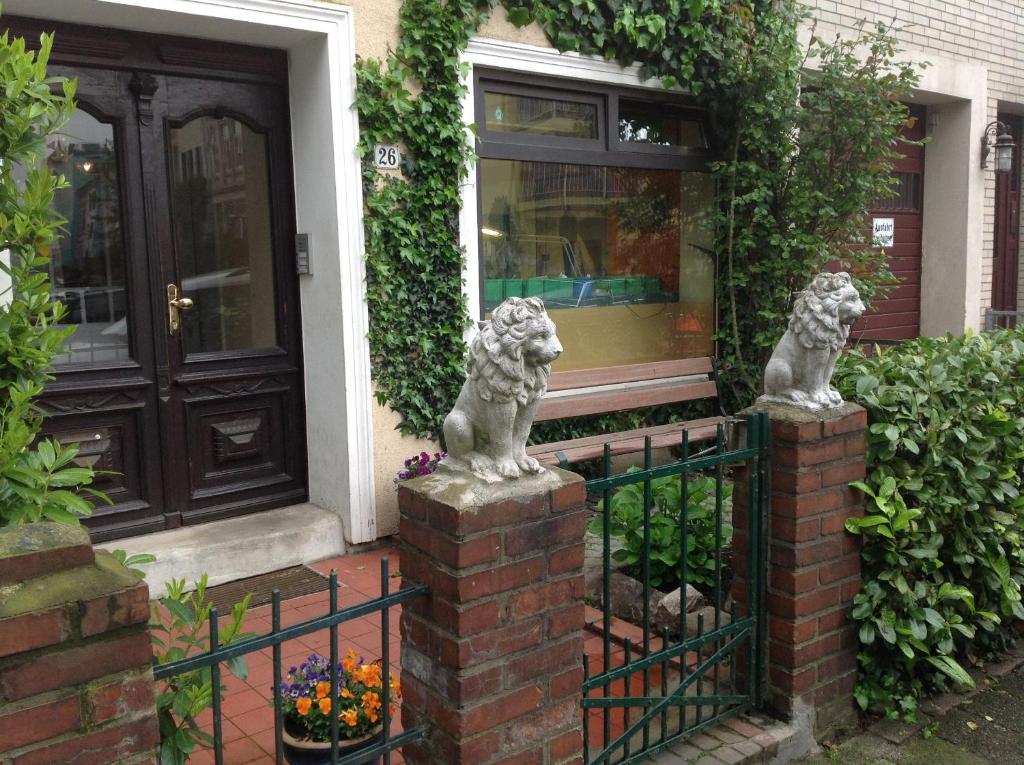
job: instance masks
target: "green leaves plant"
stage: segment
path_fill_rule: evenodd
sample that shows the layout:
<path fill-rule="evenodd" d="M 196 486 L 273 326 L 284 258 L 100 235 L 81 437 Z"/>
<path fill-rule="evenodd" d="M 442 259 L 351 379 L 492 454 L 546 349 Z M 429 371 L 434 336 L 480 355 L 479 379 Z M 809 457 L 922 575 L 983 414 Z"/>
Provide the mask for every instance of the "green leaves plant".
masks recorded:
<path fill-rule="evenodd" d="M 157 712 L 161 736 L 160 755 L 162 765 L 184 765 L 199 744 L 212 745 L 212 737 L 195 721 L 206 710 L 212 707 L 214 690 L 209 667 L 180 674 L 162 681 L 157 693 Z M 165 584 L 165 595 L 153 604 L 150 625 L 156 664 L 163 664 L 209 650 L 209 639 L 205 629 L 209 622 L 213 607 L 206 597 L 208 578 L 204 573 L 191 591 L 186 591 L 185 579 L 174 579 Z M 251 592 L 233 606 L 231 615 L 219 627 L 219 643 L 222 647 L 255 635 L 241 630 L 252 596 Z M 226 662 L 227 669 L 238 678 L 245 679 L 249 673 L 244 657 L 235 657 Z M 146 562 L 153 556 L 139 556 L 135 562 Z M 222 694 L 227 686 L 222 685 L 216 692 Z"/>
<path fill-rule="evenodd" d="M 51 377 L 53 357 L 60 352 L 71 330 L 59 326 L 66 310 L 52 297 L 48 273 L 49 254 L 62 223 L 51 210 L 54 193 L 67 185 L 64 179 L 53 174 L 46 164 L 46 138 L 64 125 L 74 108 L 75 81 L 47 77 L 46 69 L 53 36 L 42 35 L 38 52 L 29 52 L 23 39 L 0 34 L 0 270 L 6 278 L 0 279 L 0 526 L 45 520 L 72 524 L 92 512 L 92 504 L 80 495 L 86 493 L 105 501 L 103 493 L 71 491 L 93 483 L 94 470 L 73 465 L 78 448 L 47 439 L 36 442 L 43 421 L 36 400 Z"/>
<path fill-rule="evenodd" d="M 626 564 L 625 573 L 641 579 L 643 571 L 643 560 L 647 557 L 650 582 L 653 587 L 670 591 L 680 586 L 683 550 L 680 512 L 683 505 L 681 478 L 677 475 L 651 480 L 651 506 L 649 518 L 650 556 L 646 555 L 644 532 L 644 488 L 642 483 L 628 484 L 617 489 L 611 498 L 609 511 L 610 533 L 623 544 L 613 555 L 614 559 Z M 686 521 L 687 537 L 686 552 L 687 582 L 709 590 L 715 583 L 715 568 L 717 556 L 726 554 L 731 540 L 732 527 L 723 523 L 721 540 L 716 540 L 715 521 L 715 500 L 716 482 L 713 477 L 690 475 L 687 482 Z M 604 517 L 599 514 L 591 520 L 591 533 L 602 534 Z M 732 484 L 723 482 L 722 498 L 725 503 L 732 495 Z M 636 472 L 638 468 L 631 468 L 628 472 Z"/>
<path fill-rule="evenodd" d="M 868 499 L 866 516 L 847 520 L 846 530 L 863 536 L 862 559 L 863 592 L 856 596 L 852 616 L 860 625 L 860 677 L 856 697 L 862 707 L 888 714 L 914 714 L 918 698 L 952 683 L 972 685 L 963 662 L 1000 653 L 1013 640 L 1013 621 L 1024 617 L 1020 601 L 1024 575 L 1024 500 L 1020 499 L 1024 471 L 1024 331 L 1003 331 L 959 337 L 921 338 L 866 355 L 857 351 L 841 359 L 835 382 L 842 393 L 869 410 L 867 479 L 854 484 Z"/>

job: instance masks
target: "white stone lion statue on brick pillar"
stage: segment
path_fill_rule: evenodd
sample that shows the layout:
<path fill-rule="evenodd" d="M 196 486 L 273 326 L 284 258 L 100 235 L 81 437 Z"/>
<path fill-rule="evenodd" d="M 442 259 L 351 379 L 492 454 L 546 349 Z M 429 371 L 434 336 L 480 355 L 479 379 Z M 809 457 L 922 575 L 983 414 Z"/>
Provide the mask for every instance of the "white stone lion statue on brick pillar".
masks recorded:
<path fill-rule="evenodd" d="M 764 394 L 757 400 L 787 403 L 813 410 L 841 406 L 844 401 L 837 390 L 830 385 L 837 360 L 847 340 L 851 327 L 864 313 L 865 307 L 848 273 L 819 273 L 796 299 L 787 330 L 774 350 L 764 374 Z"/>
<path fill-rule="evenodd" d="M 474 475 L 489 483 L 518 478 L 524 473 L 537 474 L 544 471 L 539 462 L 526 454 L 526 444 L 541 397 L 546 392 L 550 365 L 562 352 L 554 323 L 549 319 L 541 299 L 510 297 L 493 310 L 491 320 L 482 322 L 480 331 L 470 343 L 467 376 L 453 410 L 446 417 L 443 428 L 449 464 L 467 467 Z"/>

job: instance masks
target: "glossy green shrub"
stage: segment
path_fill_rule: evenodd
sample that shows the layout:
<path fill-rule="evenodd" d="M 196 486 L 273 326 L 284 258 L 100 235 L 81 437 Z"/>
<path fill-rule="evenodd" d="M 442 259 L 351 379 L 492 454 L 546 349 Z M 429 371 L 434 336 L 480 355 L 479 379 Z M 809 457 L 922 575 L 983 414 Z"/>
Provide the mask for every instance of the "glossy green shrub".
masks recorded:
<path fill-rule="evenodd" d="M 863 591 L 856 598 L 852 617 L 860 624 L 860 679 L 855 694 L 861 707 L 893 716 L 914 714 L 919 697 L 953 682 L 971 684 L 963 666 L 1005 649 L 1012 638 L 1012 621 L 1024 617 L 1020 591 L 1024 578 L 1024 500 L 1021 496 L 1024 461 L 1024 331 L 1004 331 L 953 338 L 923 338 L 879 351 L 870 359 L 855 351 L 843 359 L 835 379 L 842 394 L 869 410 L 868 476 L 862 487 L 869 497 L 866 517 L 848 521 L 847 530 L 863 535 Z"/>

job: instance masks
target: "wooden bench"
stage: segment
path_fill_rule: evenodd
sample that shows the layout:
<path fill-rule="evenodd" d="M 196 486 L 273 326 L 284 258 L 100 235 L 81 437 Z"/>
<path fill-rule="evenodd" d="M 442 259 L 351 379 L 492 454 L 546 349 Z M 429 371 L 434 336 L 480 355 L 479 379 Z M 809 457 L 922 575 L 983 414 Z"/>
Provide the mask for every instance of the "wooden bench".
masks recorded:
<path fill-rule="evenodd" d="M 540 403 L 535 421 L 544 421 L 698 400 L 713 400 L 719 415 L 695 420 L 531 446 L 526 452 L 543 463 L 564 466 L 573 462 L 601 457 L 606 443 L 610 445 L 612 455 L 644 451 L 645 437 L 650 436 L 654 448 L 680 445 L 684 429 L 692 443 L 716 437 L 718 424 L 726 419 L 721 409 L 716 368 L 712 357 L 689 359 L 555 373 L 549 377 L 547 393 Z"/>

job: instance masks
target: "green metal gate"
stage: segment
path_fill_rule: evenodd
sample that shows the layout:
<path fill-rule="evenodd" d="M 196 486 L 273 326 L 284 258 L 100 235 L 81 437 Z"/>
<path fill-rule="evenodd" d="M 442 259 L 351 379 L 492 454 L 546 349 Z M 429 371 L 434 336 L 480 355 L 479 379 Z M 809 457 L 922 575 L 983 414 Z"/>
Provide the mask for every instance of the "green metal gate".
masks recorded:
<path fill-rule="evenodd" d="M 765 614 L 767 466 L 768 414 L 760 413 L 719 424 L 715 440 L 692 446 L 683 432 L 680 460 L 655 466 L 648 437 L 642 468 L 612 475 L 610 447 L 605 448 L 603 476 L 587 482 L 589 497 L 599 500 L 591 524 L 590 542 L 599 541 L 604 576 L 599 618 L 590 619 L 585 647 L 583 696 L 585 761 L 590 765 L 620 765 L 638 762 L 710 726 L 761 704 Z M 612 573 L 614 564 L 637 580 L 642 591 L 631 624 L 612 615 Z M 678 624 L 654 623 L 650 597 L 659 586 L 664 589 L 678 581 L 683 593 Z M 737 517 L 736 546 L 730 544 L 731 497 L 733 489 L 746 494 L 746 518 Z M 694 583 L 707 601 L 704 611 L 686 614 L 686 584 Z"/>

